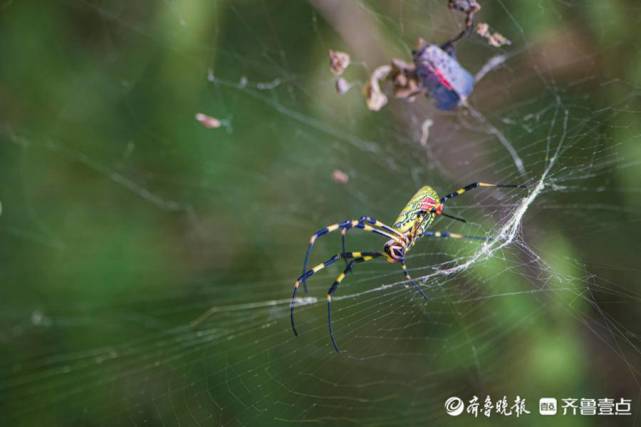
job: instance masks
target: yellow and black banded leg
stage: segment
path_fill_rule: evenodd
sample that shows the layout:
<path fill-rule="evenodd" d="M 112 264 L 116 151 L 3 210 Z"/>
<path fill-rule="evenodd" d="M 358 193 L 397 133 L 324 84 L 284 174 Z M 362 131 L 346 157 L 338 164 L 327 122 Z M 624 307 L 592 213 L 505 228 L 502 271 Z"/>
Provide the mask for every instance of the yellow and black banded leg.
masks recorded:
<path fill-rule="evenodd" d="M 362 217 L 358 220 L 347 220 L 324 227 L 319 230 L 311 236 L 305 256 L 302 274 L 306 272 L 307 267 L 313 247 L 318 238 L 337 230 L 341 230 L 343 243 L 342 246 L 343 252 L 345 252 L 344 239 L 346 231 L 352 228 L 360 229 L 367 232 L 371 232 L 394 240 L 401 241 L 405 237 L 396 230 L 373 218 L 369 217 Z M 303 278 L 301 282 L 306 293 L 307 292 L 306 279 L 308 278 Z"/>
<path fill-rule="evenodd" d="M 408 273 L 406 264 L 403 262 L 401 265 L 405 279 L 410 282 L 410 283 L 422 296 L 426 301 L 428 299 L 426 295 L 418 283 L 415 282 Z"/>
<path fill-rule="evenodd" d="M 352 270 L 353 265 L 356 263 L 361 263 L 369 261 L 379 257 L 384 256 L 384 254 L 380 252 L 370 252 L 368 253 L 363 253 L 361 258 L 355 258 L 349 261 L 344 271 L 338 275 L 331 287 L 329 288 L 327 293 L 328 309 L 328 329 L 332 345 L 336 352 L 341 352 L 337 345 L 333 330 L 332 313 L 332 298 L 338 287 L 345 278 Z"/>
<path fill-rule="evenodd" d="M 368 224 L 394 235 L 398 237 L 398 239 L 405 240 L 405 236 L 397 230 L 379 221 L 374 218 L 367 216 L 361 216 L 358 223 L 355 227 L 358 228 L 358 225 L 363 224 L 363 225 Z M 341 229 L 341 248 L 343 253 L 347 252 L 346 243 L 346 235 L 349 230 L 354 227 L 345 227 Z M 347 266 L 348 262 L 349 261 L 345 260 Z"/>
<path fill-rule="evenodd" d="M 516 188 L 527 189 L 527 185 L 511 184 L 493 184 L 481 182 L 474 182 L 463 187 L 440 198 L 440 202 L 444 203 L 448 200 L 459 196 L 468 191 L 478 188 Z"/>
<path fill-rule="evenodd" d="M 379 228 L 386 232 L 395 236 L 397 240 L 404 240 L 407 238 L 403 234 L 396 229 L 387 225 L 380 221 L 372 217 L 367 216 L 363 216 L 358 220 L 364 224 L 368 224 L 374 227 Z"/>
<path fill-rule="evenodd" d="M 335 263 L 341 258 L 350 260 L 353 259 L 358 259 L 366 257 L 371 257 L 375 254 L 381 254 L 377 252 L 345 252 L 334 255 L 322 263 L 315 266 L 311 269 L 301 274 L 295 282 L 292 294 L 292 298 L 290 304 L 290 318 L 293 334 L 298 335 L 295 325 L 294 318 L 295 298 L 302 282 L 308 279 L 316 273 Z"/>
<path fill-rule="evenodd" d="M 426 231 L 418 236 L 417 235 L 417 239 L 423 237 L 445 238 L 460 239 L 476 240 L 481 241 L 488 241 L 489 239 L 485 237 L 477 236 L 470 236 L 457 233 L 453 233 L 446 231 Z"/>

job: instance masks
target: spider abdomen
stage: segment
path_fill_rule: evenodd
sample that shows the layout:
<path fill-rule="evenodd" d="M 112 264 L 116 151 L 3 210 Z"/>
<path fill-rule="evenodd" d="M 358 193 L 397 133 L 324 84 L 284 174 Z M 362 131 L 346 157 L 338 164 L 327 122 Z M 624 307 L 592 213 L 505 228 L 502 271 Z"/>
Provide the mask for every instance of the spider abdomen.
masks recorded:
<path fill-rule="evenodd" d="M 435 190 L 429 186 L 424 186 L 417 191 L 401 211 L 393 224 L 393 227 L 403 234 L 411 230 L 419 217 L 419 213 L 425 211 L 424 207 L 432 201 L 434 207 L 439 203 L 439 197 Z M 430 226 L 434 219 L 434 213 L 427 213 L 420 224 L 419 233 L 423 232 Z"/>

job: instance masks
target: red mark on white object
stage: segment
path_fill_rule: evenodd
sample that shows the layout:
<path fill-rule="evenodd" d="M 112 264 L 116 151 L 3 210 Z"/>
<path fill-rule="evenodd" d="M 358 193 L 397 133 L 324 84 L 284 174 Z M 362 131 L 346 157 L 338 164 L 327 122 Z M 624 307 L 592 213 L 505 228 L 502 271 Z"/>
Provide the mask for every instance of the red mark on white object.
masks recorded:
<path fill-rule="evenodd" d="M 197 121 L 201 123 L 204 127 L 209 128 L 218 128 L 221 126 L 221 122 L 217 119 L 215 118 L 202 113 L 197 113 L 195 117 Z"/>
<path fill-rule="evenodd" d="M 340 170 L 337 169 L 333 171 L 332 176 L 333 180 L 337 183 L 344 184 L 348 183 L 349 179 L 349 176 L 344 172 Z"/>

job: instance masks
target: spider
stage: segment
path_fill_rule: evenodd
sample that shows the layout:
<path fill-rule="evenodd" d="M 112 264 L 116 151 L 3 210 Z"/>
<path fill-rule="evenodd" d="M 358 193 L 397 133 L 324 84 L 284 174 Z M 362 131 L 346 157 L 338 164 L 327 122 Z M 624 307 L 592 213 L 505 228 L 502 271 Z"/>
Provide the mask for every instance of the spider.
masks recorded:
<path fill-rule="evenodd" d="M 409 275 L 405 259 L 406 255 L 421 237 L 487 240 L 483 237 L 470 236 L 444 231 L 429 231 L 428 228 L 437 216 L 444 216 L 465 223 L 464 219 L 444 213 L 445 203 L 450 200 L 468 191 L 478 188 L 528 188 L 524 185 L 508 184 L 492 184 L 481 182 L 474 182 L 440 198 L 432 187 L 425 186 L 418 190 L 402 210 L 393 225 L 389 226 L 369 216 L 363 216 L 357 220 L 347 220 L 323 227 L 311 236 L 305 256 L 302 273 L 295 282 L 290 305 L 290 320 L 293 333 L 298 336 L 294 318 L 294 312 L 297 292 L 301 285 L 307 294 L 307 281 L 310 277 L 341 259 L 345 260 L 346 266 L 343 272 L 339 274 L 327 292 L 328 310 L 328 328 L 332 346 L 336 352 L 340 351 L 333 332 L 332 315 L 332 299 L 339 285 L 352 270 L 354 264 L 362 263 L 383 257 L 387 262 L 400 265 L 405 278 L 426 301 L 427 297 L 421 288 Z M 389 238 L 384 245 L 383 251 L 349 252 L 345 251 L 345 236 L 348 230 L 355 228 Z M 307 267 L 312 249 L 318 238 L 341 229 L 342 251 L 308 270 Z"/>

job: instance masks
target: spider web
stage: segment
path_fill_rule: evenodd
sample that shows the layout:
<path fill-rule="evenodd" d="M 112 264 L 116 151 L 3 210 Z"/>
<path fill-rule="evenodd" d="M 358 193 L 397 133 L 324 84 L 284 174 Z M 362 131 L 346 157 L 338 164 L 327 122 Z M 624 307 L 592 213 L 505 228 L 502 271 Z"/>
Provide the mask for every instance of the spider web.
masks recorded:
<path fill-rule="evenodd" d="M 639 5 L 616 2 L 484 2 L 480 18 L 512 40 L 512 45 L 498 50 L 476 36 L 462 41 L 456 55 L 473 74 L 489 63 L 500 64 L 482 78 L 470 99 L 473 111 L 438 112 L 430 99 L 394 100 L 378 113 L 368 111 L 360 90 L 374 68 L 395 58 L 407 59 L 417 37 L 443 42 L 458 31 L 463 17 L 447 10 L 446 1 L 314 2 L 60 2 L 42 7 L 9 2 L 4 5 L 3 38 L 17 65 L 3 74 L 7 99 L 14 103 L 2 121 L 2 175 L 6 184 L 0 193 L 3 269 L 0 339 L 5 350 L 0 369 L 0 420 L 9 425 L 246 425 L 317 424 L 418 425 L 468 422 L 447 416 L 442 404 L 450 396 L 526 396 L 533 415 L 540 396 L 634 398 L 633 417 L 615 419 L 630 425 L 638 421 L 640 374 L 638 237 L 639 92 L 632 73 L 616 63 L 634 42 Z M 527 184 L 529 189 L 476 189 L 450 202 L 447 212 L 467 219 L 465 224 L 439 218 L 432 229 L 488 237 L 487 242 L 422 239 L 408 256 L 409 271 L 429 297 L 427 304 L 405 282 L 398 267 L 380 261 L 356 266 L 336 294 L 332 319 L 341 354 L 332 351 L 327 330 L 325 293 L 343 265 L 315 274 L 295 310 L 300 336 L 294 337 L 289 326 L 289 297 L 310 235 L 324 225 L 369 214 L 389 224 L 417 188 L 429 184 L 443 194 L 475 181 Z M 353 61 L 345 76 L 353 88 L 340 97 L 326 62 L 329 48 L 349 52 Z M 355 230 L 348 234 L 347 250 L 381 250 L 383 241 Z M 312 265 L 340 251 L 339 235 L 319 239 Z M 35 67 L 19 49 L 51 38 Z M 222 126 L 208 130 L 193 119 L 197 112 L 216 117 Z M 505 146 L 506 140 L 519 154 L 527 174 L 521 175 Z M 30 37 L 20 27 L 37 16 L 42 27 Z M 510 417 L 494 417 L 492 423 L 513 423 Z M 349 181 L 331 178 L 339 170 Z"/>

